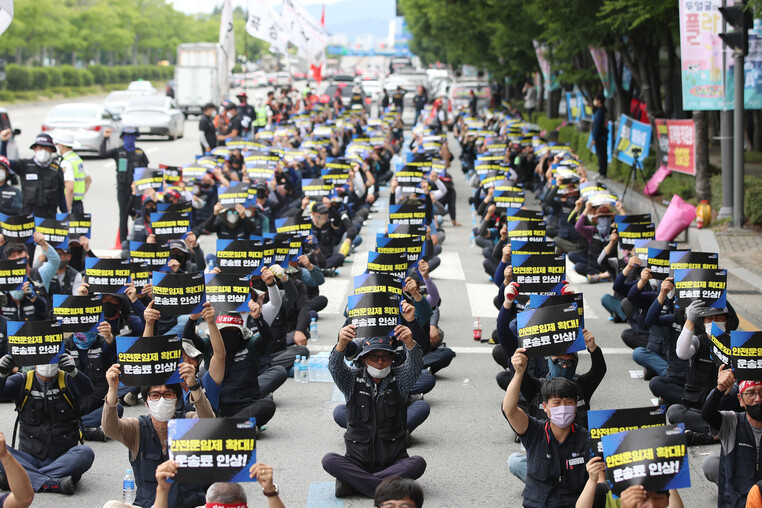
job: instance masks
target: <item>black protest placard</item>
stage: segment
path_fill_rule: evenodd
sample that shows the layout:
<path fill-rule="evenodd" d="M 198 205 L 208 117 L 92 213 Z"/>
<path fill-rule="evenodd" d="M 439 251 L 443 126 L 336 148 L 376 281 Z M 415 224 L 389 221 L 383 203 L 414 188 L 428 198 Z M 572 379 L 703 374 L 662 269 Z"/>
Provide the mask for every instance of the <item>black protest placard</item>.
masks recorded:
<path fill-rule="evenodd" d="M 652 223 L 651 214 L 647 213 L 648 214 L 624 215 L 615 215 L 614 220 L 616 224 L 626 223 L 631 224 L 648 224 Z"/>
<path fill-rule="evenodd" d="M 33 214 L 13 216 L 10 216 L 0 213 L 0 233 L 4 236 L 6 243 L 31 243 L 36 226 Z"/>
<path fill-rule="evenodd" d="M 656 280 L 662 281 L 669 277 L 670 269 L 670 262 L 669 258 L 670 250 L 661 248 L 649 247 L 648 252 L 647 265 L 650 270 L 653 277 Z"/>
<path fill-rule="evenodd" d="M 556 249 L 555 242 L 551 241 L 532 242 L 519 240 L 514 240 L 510 242 L 512 256 L 513 255 L 545 254 L 550 255 L 555 254 Z"/>
<path fill-rule="evenodd" d="M 162 336 L 142 337 L 116 336 L 117 360 L 121 367 L 120 381 L 126 386 L 153 386 L 179 383 L 181 379 L 179 373 L 179 365 L 182 360 L 181 338 L 177 335 L 166 335 Z"/>
<path fill-rule="evenodd" d="M 511 259 L 513 280 L 519 284 L 519 291 L 524 294 L 537 293 L 559 293 L 563 285 L 562 282 L 565 278 L 565 254 L 512 254 Z"/>
<path fill-rule="evenodd" d="M 261 273 L 263 254 L 263 246 L 261 242 L 250 240 L 218 240 L 216 245 L 217 247 L 217 265 L 223 273 L 228 273 L 242 275 L 258 275 Z"/>
<path fill-rule="evenodd" d="M 204 272 L 186 273 L 172 273 L 154 272 L 152 278 L 152 288 L 154 299 L 154 308 L 160 311 L 163 316 L 179 316 L 201 312 L 205 297 Z"/>
<path fill-rule="evenodd" d="M 356 326 L 357 337 L 373 337 L 393 335 L 395 327 L 399 324 L 399 297 L 391 293 L 366 293 L 348 296 L 348 317 L 351 324 Z"/>
<path fill-rule="evenodd" d="M 130 259 L 132 263 L 143 264 L 147 265 L 156 271 L 162 271 L 167 265 L 170 255 L 170 251 L 168 243 L 153 243 L 129 241 L 130 253 Z"/>
<path fill-rule="evenodd" d="M 635 240 L 654 239 L 655 235 L 655 227 L 653 223 L 643 224 L 619 223 L 617 227 L 619 238 L 620 247 L 624 250 L 632 250 L 635 245 Z"/>
<path fill-rule="evenodd" d="M 291 236 L 284 234 L 276 234 L 272 237 L 274 252 L 272 264 L 277 264 L 283 267 L 287 267 L 290 256 L 290 252 Z"/>
<path fill-rule="evenodd" d="M 749 380 L 756 381 L 762 380 L 762 332 L 756 331 L 734 331 L 730 331 L 731 361 L 730 365 L 737 381 Z"/>
<path fill-rule="evenodd" d="M 13 358 L 15 365 L 23 367 L 53 363 L 57 363 L 56 357 L 63 351 L 63 332 L 62 325 L 56 320 L 43 320 L 41 321 L 28 321 L 24 322 L 8 321 L 7 326 L 8 346 L 7 351 Z"/>
<path fill-rule="evenodd" d="M 189 212 L 155 212 L 150 214 L 151 227 L 157 243 L 164 243 L 173 239 L 180 239 L 185 238 L 190 230 L 191 224 L 191 217 Z"/>
<path fill-rule="evenodd" d="M 262 262 L 263 266 L 269 266 L 273 264 L 275 251 L 275 243 L 273 238 L 269 237 L 258 237 L 253 235 L 249 237 L 252 240 L 258 241 L 262 243 L 262 249 L 263 255 Z"/>
<path fill-rule="evenodd" d="M 192 210 L 192 203 L 189 201 L 180 201 L 176 203 L 157 203 L 157 212 L 182 213 L 190 213 Z"/>
<path fill-rule="evenodd" d="M 145 263 L 130 262 L 130 275 L 132 284 L 140 294 L 143 288 L 147 285 L 151 284 L 152 280 L 152 274 L 156 269 Z"/>
<path fill-rule="evenodd" d="M 0 260 L 0 291 L 5 291 L 20 290 L 24 282 L 27 282 L 27 260 L 23 258 L 19 259 L 13 260 Z"/>
<path fill-rule="evenodd" d="M 86 332 L 95 331 L 98 325 L 103 319 L 103 306 L 101 300 L 101 295 L 88 295 L 84 296 L 74 295 L 59 295 L 57 294 L 53 296 L 53 316 L 61 322 L 63 332 Z"/>
<path fill-rule="evenodd" d="M 173 481 L 184 483 L 237 482 L 254 482 L 258 479 L 249 477 L 249 470 L 256 462 L 256 419 L 232 418 L 211 418 L 207 419 L 189 418 L 171 419 L 168 424 L 168 445 L 169 459 L 177 462 L 178 469 Z"/>
<path fill-rule="evenodd" d="M 519 209 L 523 206 L 525 199 L 525 192 L 520 189 L 505 189 L 501 190 L 495 190 L 493 197 L 494 203 L 497 208 L 503 209 L 512 208 Z"/>
<path fill-rule="evenodd" d="M 277 234 L 286 234 L 303 238 L 310 235 L 312 227 L 312 222 L 309 216 L 298 215 L 274 220 Z"/>
<path fill-rule="evenodd" d="M 262 182 L 263 183 L 273 179 L 275 171 L 273 167 L 267 166 L 260 163 L 247 163 L 245 169 L 247 175 L 251 182 L 256 183 Z M 251 193 L 251 186 L 248 191 Z"/>
<path fill-rule="evenodd" d="M 556 295 L 542 294 L 536 294 L 532 293 L 529 298 L 529 304 L 527 308 L 531 309 L 535 309 L 543 307 L 558 306 L 565 306 L 573 303 L 577 305 L 578 313 L 580 317 L 580 326 L 584 329 L 584 304 L 583 293 L 577 293 Z"/>
<path fill-rule="evenodd" d="M 377 273 L 366 273 L 354 277 L 354 285 L 353 294 L 358 295 L 370 293 L 392 293 L 401 296 L 402 292 L 403 283 L 401 279 L 392 275 Z"/>
<path fill-rule="evenodd" d="M 712 359 L 717 366 L 727 365 L 727 366 L 731 365 L 731 356 L 732 354 L 730 333 L 724 330 L 722 330 L 714 323 L 712 324 L 711 333 L 706 337 L 709 338 L 711 350 L 710 355 Z"/>
<path fill-rule="evenodd" d="M 77 240 L 77 242 L 82 235 L 89 239 L 91 235 L 92 222 L 90 213 L 81 214 L 69 213 L 60 213 L 56 215 L 56 220 L 64 222 L 68 222 L 69 228 L 69 236 L 71 240 Z"/>
<path fill-rule="evenodd" d="M 191 185 L 197 181 L 201 180 L 206 173 L 210 171 L 207 167 L 200 165 L 196 164 L 192 164 L 187 166 L 183 167 L 182 172 L 182 179 L 186 184 Z"/>
<path fill-rule="evenodd" d="M 392 224 L 387 225 L 387 235 L 391 238 L 398 238 L 408 236 L 417 236 L 424 240 L 426 235 L 426 226 L 416 225 Z"/>
<path fill-rule="evenodd" d="M 424 203 L 418 202 L 413 202 L 397 205 L 389 205 L 389 223 L 394 224 L 417 225 L 424 225 L 427 223 L 426 216 L 426 207 Z"/>
<path fill-rule="evenodd" d="M 635 240 L 633 249 L 631 251 L 631 255 L 637 255 L 640 260 L 644 263 L 648 263 L 648 249 L 653 248 L 671 251 L 676 248 L 676 244 L 671 242 L 654 240 L 649 240 Z"/>
<path fill-rule="evenodd" d="M 591 410 L 587 412 L 590 437 L 590 447 L 593 455 L 603 457 L 603 447 L 601 441 L 603 436 L 641 428 L 647 428 L 666 424 L 666 411 L 664 406 L 645 407 L 605 410 Z"/>
<path fill-rule="evenodd" d="M 509 221 L 506 223 L 508 235 L 511 242 L 515 240 L 533 242 L 542 242 L 546 241 L 546 227 L 544 222 L 528 221 Z"/>
<path fill-rule="evenodd" d="M 182 167 L 178 166 L 171 166 L 164 164 L 159 164 L 159 169 L 163 171 L 164 184 L 168 187 L 173 186 L 182 186 Z"/>
<path fill-rule="evenodd" d="M 318 178 L 314 178 L 312 179 L 302 179 L 302 188 L 304 195 L 310 197 L 311 200 L 320 201 L 324 197 L 328 197 L 330 194 L 333 187 L 322 179 Z"/>
<path fill-rule="evenodd" d="M 519 347 L 525 348 L 527 357 L 533 358 L 572 353 L 585 349 L 585 345 L 582 330 L 581 321 L 576 304 L 570 304 L 526 310 L 517 314 L 517 325 L 519 342 Z"/>
<path fill-rule="evenodd" d="M 85 258 L 85 275 L 84 280 L 89 286 L 89 293 L 124 293 L 126 284 L 130 282 L 130 260 L 114 259 L 104 259 L 89 257 Z"/>
<path fill-rule="evenodd" d="M 69 233 L 69 225 L 68 221 L 62 221 L 51 218 L 34 217 L 36 231 L 42 234 L 48 244 L 55 248 L 61 248 L 68 249 Z"/>
<path fill-rule="evenodd" d="M 244 275 L 226 274 L 222 273 L 218 274 L 205 274 L 206 296 L 206 301 L 210 302 L 217 313 L 230 312 L 228 311 L 241 312 L 248 312 L 248 304 L 251 299 L 250 290 L 249 276 Z"/>
<path fill-rule="evenodd" d="M 386 254 L 370 251 L 368 254 L 367 273 L 383 273 L 402 278 L 406 278 L 408 268 L 411 264 L 408 260 L 406 254 L 396 254 L 392 253 Z"/>
<path fill-rule="evenodd" d="M 134 180 L 135 190 L 137 195 L 142 195 L 146 190 L 153 189 L 159 192 L 163 190 L 164 184 L 164 174 L 163 170 L 156 168 L 134 168 Z"/>
<path fill-rule="evenodd" d="M 694 300 L 703 300 L 707 307 L 716 308 L 725 308 L 727 291 L 727 270 L 679 269 L 674 271 L 675 299 L 676 307 L 685 308 Z"/>
<path fill-rule="evenodd" d="M 520 222 L 524 221 L 535 222 L 542 222 L 544 219 L 543 212 L 539 210 L 533 210 L 517 208 L 508 208 L 506 209 L 500 210 L 501 215 L 505 218 L 506 221 L 513 222 Z"/>
<path fill-rule="evenodd" d="M 680 250 L 670 252 L 670 276 L 674 276 L 674 270 L 681 269 L 698 269 L 715 270 L 719 269 L 719 257 L 718 253 L 707 252 L 689 251 Z"/>
<path fill-rule="evenodd" d="M 643 485 L 646 491 L 662 491 L 690 487 L 690 475 L 685 435 L 681 424 L 660 426 L 624 431 L 619 433 L 602 436 L 603 452 L 606 468 L 606 475 L 615 495 L 620 495 L 624 490 L 633 485 Z"/>
<path fill-rule="evenodd" d="M 238 204 L 245 204 L 249 196 L 249 183 L 239 182 L 239 183 L 226 187 L 218 187 L 218 202 L 223 205 L 224 208 L 233 208 Z"/>
<path fill-rule="evenodd" d="M 423 254 L 424 243 L 421 237 L 414 236 L 410 236 L 398 238 L 392 238 L 378 232 L 376 239 L 376 244 L 375 251 L 382 254 L 390 253 L 399 254 L 405 254 L 409 262 L 415 262 L 419 260 Z"/>
<path fill-rule="evenodd" d="M 415 193 L 422 193 L 420 186 L 424 176 L 424 172 L 419 168 L 406 165 L 394 174 L 401 193 L 403 196 Z"/>

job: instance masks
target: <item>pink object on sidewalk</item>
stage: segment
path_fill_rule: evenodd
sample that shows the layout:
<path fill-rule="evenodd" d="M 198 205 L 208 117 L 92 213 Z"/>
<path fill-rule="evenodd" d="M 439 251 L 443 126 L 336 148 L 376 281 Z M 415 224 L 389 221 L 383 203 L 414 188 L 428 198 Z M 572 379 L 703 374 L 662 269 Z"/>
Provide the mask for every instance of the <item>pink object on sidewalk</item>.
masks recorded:
<path fill-rule="evenodd" d="M 661 241 L 672 241 L 683 231 L 689 226 L 696 217 L 696 207 L 684 201 L 679 195 L 675 194 L 672 198 L 665 214 L 661 219 L 655 233 L 655 239 Z"/>
<path fill-rule="evenodd" d="M 666 177 L 670 175 L 672 171 L 665 166 L 661 166 L 653 175 L 649 180 L 645 186 L 643 192 L 645 194 L 651 196 L 657 193 L 658 186 Z"/>

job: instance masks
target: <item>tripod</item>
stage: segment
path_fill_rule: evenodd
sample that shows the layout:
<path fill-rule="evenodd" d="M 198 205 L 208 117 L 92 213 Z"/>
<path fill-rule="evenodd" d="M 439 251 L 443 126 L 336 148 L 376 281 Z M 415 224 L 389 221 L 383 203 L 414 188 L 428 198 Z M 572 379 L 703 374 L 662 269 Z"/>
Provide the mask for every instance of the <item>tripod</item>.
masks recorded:
<path fill-rule="evenodd" d="M 631 170 L 627 178 L 622 196 L 622 202 L 623 204 L 628 191 L 634 191 L 635 180 L 639 177 L 644 187 L 646 183 L 643 174 L 643 168 L 638 158 L 638 157 L 642 150 L 637 147 L 632 147 L 633 159 L 633 163 L 631 166 Z M 658 222 L 659 218 L 659 215 L 654 202 L 649 198 L 653 209 L 654 215 Z M 630 202 L 627 206 L 631 205 L 632 195 L 630 195 Z"/>

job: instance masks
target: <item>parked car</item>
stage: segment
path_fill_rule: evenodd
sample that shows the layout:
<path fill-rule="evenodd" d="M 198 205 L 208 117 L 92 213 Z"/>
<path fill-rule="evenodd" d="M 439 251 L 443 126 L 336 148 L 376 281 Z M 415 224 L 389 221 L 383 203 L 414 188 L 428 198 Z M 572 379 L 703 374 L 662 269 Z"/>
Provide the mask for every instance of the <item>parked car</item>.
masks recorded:
<path fill-rule="evenodd" d="M 456 81 L 450 85 L 449 95 L 450 103 L 454 111 L 462 106 L 467 106 L 470 99 L 470 92 L 473 90 L 477 98 L 477 108 L 488 107 L 490 103 L 491 95 L 491 91 L 488 83 L 476 81 Z"/>
<path fill-rule="evenodd" d="M 142 93 L 131 91 L 122 90 L 110 92 L 104 103 L 104 107 L 114 116 L 121 117 L 129 101 L 136 97 L 143 95 Z"/>
<path fill-rule="evenodd" d="M 107 139 L 107 149 L 116 148 L 121 145 L 120 137 L 122 125 L 118 118 L 113 115 L 102 105 L 87 103 L 68 103 L 54 106 L 45 118 L 41 130 L 49 133 L 55 138 L 57 129 L 69 130 L 74 134 L 75 142 L 79 143 L 78 154 L 86 153 L 97 154 L 99 151 L 104 129 L 109 128 L 113 133 L 111 137 Z"/>
<path fill-rule="evenodd" d="M 278 87 L 292 87 L 292 79 L 291 75 L 287 72 L 278 72 L 275 76 L 275 81 L 274 85 Z"/>
<path fill-rule="evenodd" d="M 9 159 L 14 160 L 19 159 L 19 154 L 16 142 L 15 141 L 15 137 L 21 134 L 21 129 L 13 129 L 10 120 L 9 116 L 5 108 L 0 107 L 0 130 L 11 129 L 12 133 L 11 139 L 6 143 L 7 151 L 7 155 Z"/>
<path fill-rule="evenodd" d="M 175 94 L 175 81 L 174 79 L 170 79 L 167 83 L 165 88 L 165 92 L 166 96 L 173 98 L 174 98 Z"/>
<path fill-rule="evenodd" d="M 128 86 L 127 90 L 132 91 L 141 92 L 147 95 L 154 95 L 157 91 L 150 81 L 140 80 L 132 81 Z"/>
<path fill-rule="evenodd" d="M 123 124 L 136 127 L 141 135 L 150 135 L 167 136 L 170 141 L 184 136 L 184 123 L 185 117 L 183 113 L 171 98 L 159 96 L 146 96 L 144 97 L 137 97 L 130 101 L 122 117 Z"/>

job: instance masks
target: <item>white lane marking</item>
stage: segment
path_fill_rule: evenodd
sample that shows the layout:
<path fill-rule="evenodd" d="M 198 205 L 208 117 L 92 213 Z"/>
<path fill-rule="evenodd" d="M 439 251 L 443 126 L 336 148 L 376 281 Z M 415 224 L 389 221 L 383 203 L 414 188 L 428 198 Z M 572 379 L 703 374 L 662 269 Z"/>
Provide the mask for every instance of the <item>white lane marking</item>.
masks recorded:
<path fill-rule="evenodd" d="M 441 263 L 439 267 L 431 274 L 435 279 L 458 280 L 465 280 L 465 276 L 462 268 L 460 256 L 457 252 L 447 252 L 443 251 L 439 256 Z"/>
<path fill-rule="evenodd" d="M 587 300 L 583 299 L 584 312 L 584 316 L 585 320 L 592 319 L 599 319 L 599 317 L 592 309 Z"/>
<path fill-rule="evenodd" d="M 498 312 L 493 303 L 493 299 L 499 289 L 493 284 L 473 284 L 465 283 L 471 311 L 471 316 L 476 317 L 484 317 L 495 318 Z M 437 277 L 439 270 L 435 271 Z"/>
<path fill-rule="evenodd" d="M 159 147 L 151 147 L 144 150 L 144 153 L 149 154 L 151 154 L 157 151 L 158 151 Z"/>
<path fill-rule="evenodd" d="M 326 278 L 325 282 L 320 287 L 320 293 L 328 297 L 328 305 L 321 313 L 339 314 L 343 312 L 350 281 L 345 279 L 330 278 Z"/>
<path fill-rule="evenodd" d="M 352 255 L 352 265 L 350 273 L 352 277 L 365 273 L 367 267 L 368 255 L 368 251 L 361 252 L 357 252 Z"/>

